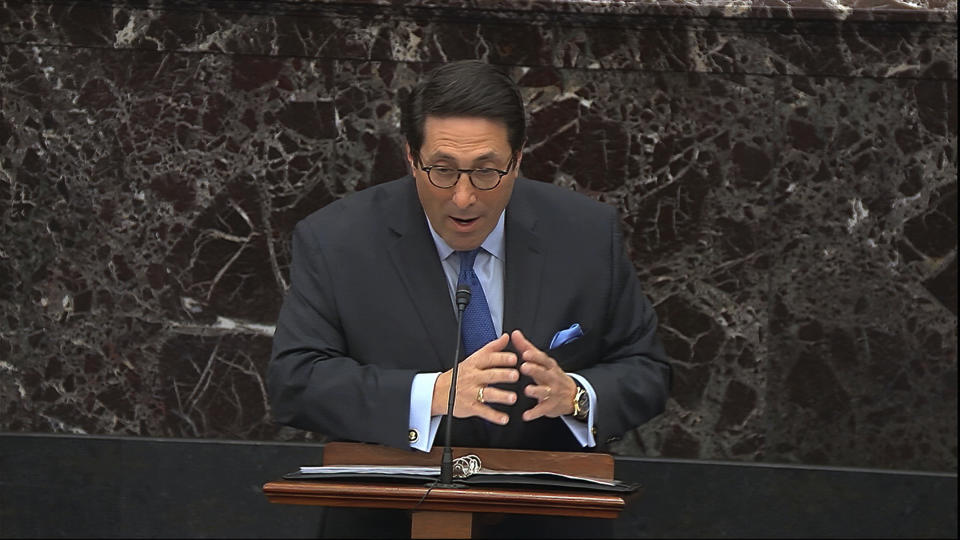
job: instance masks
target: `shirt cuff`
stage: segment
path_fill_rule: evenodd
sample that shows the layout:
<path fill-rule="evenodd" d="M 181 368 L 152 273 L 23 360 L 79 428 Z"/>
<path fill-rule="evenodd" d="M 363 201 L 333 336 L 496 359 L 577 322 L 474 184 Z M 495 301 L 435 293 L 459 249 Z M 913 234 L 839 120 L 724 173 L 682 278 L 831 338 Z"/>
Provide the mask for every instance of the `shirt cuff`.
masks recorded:
<path fill-rule="evenodd" d="M 410 448 L 426 452 L 431 450 L 442 416 L 431 417 L 431 411 L 434 385 L 440 373 L 422 373 L 415 375 L 411 387 L 410 399 L 408 440 L 410 444 Z"/>
<path fill-rule="evenodd" d="M 582 447 L 596 447 L 596 442 L 593 431 L 597 400 L 595 392 L 593 388 L 585 378 L 575 373 L 567 373 L 572 377 L 582 386 L 584 387 L 588 395 L 590 405 L 586 422 L 577 420 L 570 415 L 560 416 Z"/>

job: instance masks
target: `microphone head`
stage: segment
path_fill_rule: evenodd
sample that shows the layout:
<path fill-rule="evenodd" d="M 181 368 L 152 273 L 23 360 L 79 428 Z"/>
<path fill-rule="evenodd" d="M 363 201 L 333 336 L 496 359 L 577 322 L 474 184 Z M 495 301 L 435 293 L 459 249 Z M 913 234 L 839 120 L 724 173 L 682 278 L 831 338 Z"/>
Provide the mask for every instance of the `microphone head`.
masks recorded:
<path fill-rule="evenodd" d="M 471 290 L 469 286 L 470 285 L 462 284 L 457 287 L 455 296 L 456 298 L 456 303 L 459 310 L 463 310 L 469 304 L 471 297 Z"/>

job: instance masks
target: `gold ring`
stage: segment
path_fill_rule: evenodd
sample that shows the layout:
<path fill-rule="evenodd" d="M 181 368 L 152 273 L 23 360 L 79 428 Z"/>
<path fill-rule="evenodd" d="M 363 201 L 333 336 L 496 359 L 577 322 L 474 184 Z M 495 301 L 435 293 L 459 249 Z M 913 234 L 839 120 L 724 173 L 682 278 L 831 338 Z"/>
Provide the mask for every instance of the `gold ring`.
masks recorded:
<path fill-rule="evenodd" d="M 476 400 L 482 404 L 485 403 L 484 397 L 483 396 L 483 392 L 485 388 L 485 386 L 481 385 L 478 390 L 477 396 Z"/>
<path fill-rule="evenodd" d="M 546 386 L 546 394 L 543 398 L 542 400 L 546 400 L 549 399 L 551 392 L 551 388 L 548 386 Z"/>

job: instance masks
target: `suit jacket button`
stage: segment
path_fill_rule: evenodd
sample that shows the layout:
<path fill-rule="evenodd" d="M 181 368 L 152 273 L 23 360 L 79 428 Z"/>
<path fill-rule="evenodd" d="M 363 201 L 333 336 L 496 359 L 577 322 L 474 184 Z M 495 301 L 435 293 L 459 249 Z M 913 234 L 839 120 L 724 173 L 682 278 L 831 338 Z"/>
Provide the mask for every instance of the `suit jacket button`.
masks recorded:
<path fill-rule="evenodd" d="M 416 443 L 419 437 L 418 431 L 415 429 L 410 429 L 408 432 L 408 440 L 412 445 L 412 443 Z"/>

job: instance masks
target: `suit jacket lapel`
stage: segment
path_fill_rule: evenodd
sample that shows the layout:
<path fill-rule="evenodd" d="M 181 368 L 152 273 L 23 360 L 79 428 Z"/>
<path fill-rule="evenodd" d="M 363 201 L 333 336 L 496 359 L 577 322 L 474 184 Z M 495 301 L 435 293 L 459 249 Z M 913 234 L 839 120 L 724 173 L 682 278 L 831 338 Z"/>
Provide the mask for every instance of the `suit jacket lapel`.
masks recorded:
<path fill-rule="evenodd" d="M 504 332 L 510 332 L 515 329 L 521 329 L 532 340 L 536 338 L 530 334 L 533 330 L 538 308 L 544 260 L 539 235 L 536 229 L 537 217 L 525 195 L 523 188 L 523 180 L 518 178 L 513 195 L 507 209 L 505 223 L 506 261 L 504 293 Z"/>
<path fill-rule="evenodd" d="M 504 292 L 504 331 L 509 332 L 518 328 L 537 346 L 534 326 L 539 306 L 544 259 L 539 235 L 536 229 L 537 217 L 523 187 L 524 180 L 518 178 L 506 213 L 505 226 L 506 258 Z M 524 395 L 522 388 L 533 381 L 522 375 L 517 382 L 497 386 L 517 393 L 518 401 L 512 406 L 493 406 L 511 416 L 510 422 L 506 426 L 489 428 L 492 446 L 512 447 L 518 445 L 523 439 L 528 426 L 520 417 L 524 411 L 535 405 L 534 400 Z"/>
<path fill-rule="evenodd" d="M 446 279 L 422 209 L 418 200 L 413 179 L 405 180 L 409 184 L 400 194 L 400 204 L 391 204 L 382 215 L 388 216 L 389 226 L 397 238 L 389 247 L 390 256 L 407 290 L 411 302 L 418 312 L 429 342 L 433 346 L 437 368 L 444 372 L 452 366 L 452 357 L 456 343 L 456 320 L 446 283 Z M 392 221 L 389 216 L 396 216 Z"/>

